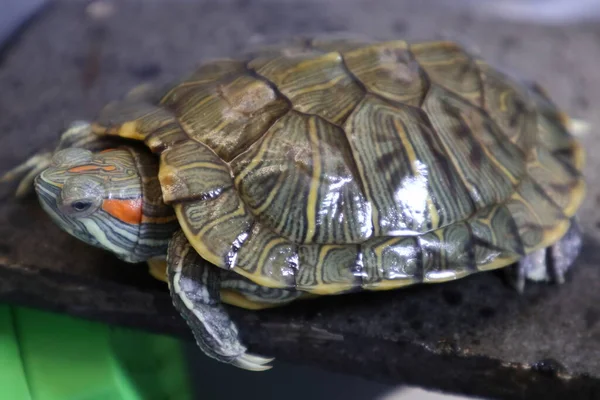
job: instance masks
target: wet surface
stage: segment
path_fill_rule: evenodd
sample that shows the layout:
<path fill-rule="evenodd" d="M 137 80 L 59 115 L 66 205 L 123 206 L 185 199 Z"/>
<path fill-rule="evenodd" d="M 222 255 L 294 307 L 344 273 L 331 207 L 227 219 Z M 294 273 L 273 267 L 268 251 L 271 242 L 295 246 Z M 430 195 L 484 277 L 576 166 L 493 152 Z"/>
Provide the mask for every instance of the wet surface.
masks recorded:
<path fill-rule="evenodd" d="M 424 3 L 383 1 L 372 5 L 365 1 L 342 1 L 302 2 L 169 2 L 120 1 L 111 16 L 103 20 L 102 35 L 90 34 L 99 28 L 86 17 L 84 2 L 56 2 L 27 29 L 2 57 L 0 68 L 0 129 L 3 141 L 0 150 L 0 170 L 5 170 L 39 150 L 53 145 L 61 129 L 73 120 L 92 118 L 101 106 L 143 81 L 164 82 L 186 72 L 202 60 L 240 51 L 246 44 L 298 33 L 350 30 L 374 36 L 432 38 L 438 32 L 449 32 L 481 50 L 484 57 L 541 82 L 561 106 L 576 117 L 588 119 L 592 126 L 600 126 L 595 104 L 600 104 L 598 27 L 590 25 L 550 28 L 481 21 L 464 14 L 450 15 Z M 349 295 L 301 302 L 285 308 L 259 312 L 230 310 L 252 350 L 297 363 L 311 364 L 384 382 L 417 384 L 450 391 L 505 398 L 563 398 L 568 394 L 591 399 L 600 397 L 600 260 L 597 204 L 599 185 L 594 185 L 600 160 L 593 155 L 600 142 L 592 133 L 582 139 L 589 152 L 586 174 L 592 183 L 581 217 L 586 238 L 583 253 L 563 286 L 530 285 L 523 296 L 518 296 L 497 273 L 480 274 L 448 284 L 416 287 L 394 292 Z M 148 275 L 144 266 L 123 264 L 108 254 L 84 245 L 58 229 L 31 198 L 19 203 L 11 198 L 8 186 L 0 188 L 0 300 L 55 310 L 98 320 L 190 337 L 185 324 L 175 313 L 165 288 Z"/>

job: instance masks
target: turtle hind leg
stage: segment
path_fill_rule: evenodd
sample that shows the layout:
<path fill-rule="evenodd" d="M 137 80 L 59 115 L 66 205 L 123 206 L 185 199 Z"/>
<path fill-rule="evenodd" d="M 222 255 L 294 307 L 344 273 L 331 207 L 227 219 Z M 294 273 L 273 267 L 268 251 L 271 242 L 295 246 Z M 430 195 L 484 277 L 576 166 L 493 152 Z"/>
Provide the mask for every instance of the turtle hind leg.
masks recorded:
<path fill-rule="evenodd" d="M 242 308 L 253 310 L 259 310 L 281 306 L 289 303 L 301 297 L 311 297 L 306 293 L 282 289 L 264 287 L 256 284 L 236 273 L 227 270 L 219 269 L 220 275 L 220 298 L 222 303 L 233 305 Z M 166 264 L 166 257 L 157 257 L 147 260 L 150 275 L 159 281 L 168 282 Z"/>
<path fill-rule="evenodd" d="M 220 299 L 220 289 L 221 281 L 220 272 L 218 268 L 202 259 L 189 244 L 183 233 L 179 231 L 173 237 L 169 246 L 167 262 L 169 286 L 174 305 L 184 318 L 190 327 L 199 346 L 205 354 L 219 361 L 233 365 L 247 370 L 260 371 L 272 368 L 269 364 L 273 359 L 247 353 L 247 349 L 240 341 L 237 328 L 222 305 Z"/>
<path fill-rule="evenodd" d="M 578 223 L 575 218 L 572 218 L 570 227 L 566 234 L 558 241 L 551 246 L 531 253 L 521 259 L 513 266 L 506 269 L 509 281 L 520 293 L 524 291 L 526 281 L 564 283 L 566 273 L 573 264 L 577 257 L 582 247 L 582 233 Z"/>
<path fill-rule="evenodd" d="M 308 297 L 306 293 L 300 291 L 272 288 L 261 286 L 238 274 L 227 270 L 220 269 L 221 277 L 220 293 L 222 302 L 246 309 L 257 310 L 282 306 L 302 297 Z"/>

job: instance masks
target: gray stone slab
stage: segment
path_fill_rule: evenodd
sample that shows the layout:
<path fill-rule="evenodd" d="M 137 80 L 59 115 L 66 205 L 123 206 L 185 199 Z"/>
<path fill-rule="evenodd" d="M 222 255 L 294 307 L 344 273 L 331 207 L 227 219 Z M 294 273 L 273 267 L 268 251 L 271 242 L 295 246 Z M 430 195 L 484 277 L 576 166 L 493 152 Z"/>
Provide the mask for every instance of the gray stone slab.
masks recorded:
<path fill-rule="evenodd" d="M 0 170 L 5 170 L 35 152 L 54 143 L 63 127 L 74 119 L 92 118 L 99 108 L 134 85 L 147 81 L 166 81 L 190 70 L 200 61 L 237 52 L 250 44 L 300 33 L 314 33 L 346 30 L 378 37 L 431 38 L 440 32 L 462 39 L 493 62 L 540 82 L 566 111 L 599 127 L 600 81 L 600 27 L 590 24 L 550 27 L 485 20 L 437 6 L 431 2 L 334 0 L 312 1 L 186 1 L 128 0 L 116 2 L 114 13 L 103 25 L 86 18 L 85 1 L 58 1 L 23 34 L 16 45 L 9 48 L 0 65 Z M 600 289 L 598 203 L 600 157 L 594 157 L 600 145 L 594 131 L 582 139 L 590 154 L 586 169 L 591 191 L 581 213 L 586 237 L 585 249 L 567 283 L 559 288 L 533 284 L 524 296 L 518 296 L 494 273 L 480 274 L 457 282 L 385 293 L 358 294 L 303 302 L 284 308 L 260 312 L 230 309 L 252 350 L 293 362 L 311 364 L 388 383 L 408 383 L 460 393 L 499 398 L 600 398 Z M 0 187 L 0 299 L 189 338 L 188 330 L 172 308 L 164 286 L 148 277 L 143 266 L 122 264 L 109 255 L 84 245 L 57 229 L 38 207 L 34 198 L 21 203 L 10 198 L 9 187 Z"/>
<path fill-rule="evenodd" d="M 47 6 L 49 0 L 4 0 L 2 4 L 2 13 L 0 13 L 0 49 L 9 44 L 11 38 L 18 34 L 20 29 L 25 29 L 28 21 L 31 21 L 35 15 L 43 10 L 44 6 Z"/>

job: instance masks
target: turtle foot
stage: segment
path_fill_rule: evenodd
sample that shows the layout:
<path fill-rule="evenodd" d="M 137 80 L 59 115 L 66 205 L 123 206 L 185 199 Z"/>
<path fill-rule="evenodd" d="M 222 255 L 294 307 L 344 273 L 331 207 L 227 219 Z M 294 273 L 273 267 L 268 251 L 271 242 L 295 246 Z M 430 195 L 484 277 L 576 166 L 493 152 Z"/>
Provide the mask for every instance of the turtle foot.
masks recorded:
<path fill-rule="evenodd" d="M 32 156 L 27 160 L 21 164 L 3 174 L 0 178 L 0 183 L 7 183 L 19 180 L 19 183 L 15 192 L 15 197 L 22 198 L 33 192 L 33 184 L 36 176 L 44 170 L 50 165 L 52 157 L 52 152 L 42 152 Z"/>
<path fill-rule="evenodd" d="M 536 251 L 527 255 L 512 267 L 506 269 L 510 283 L 520 292 L 524 292 L 526 280 L 540 282 L 552 282 L 560 284 L 564 283 L 566 273 L 573 264 L 581 249 L 582 245 L 582 235 L 578 222 L 573 218 L 569 229 L 565 235 L 552 246 L 542 249 Z"/>
<path fill-rule="evenodd" d="M 168 280 L 173 303 L 190 327 L 198 345 L 205 354 L 219 361 L 230 364 L 243 369 L 254 371 L 263 371 L 272 368 L 269 364 L 274 359 L 248 353 L 246 348 L 241 342 L 236 325 L 229 316 L 220 301 L 220 272 L 217 267 L 203 260 L 189 244 L 183 233 L 177 232 L 171 241 L 167 258 L 168 270 Z"/>

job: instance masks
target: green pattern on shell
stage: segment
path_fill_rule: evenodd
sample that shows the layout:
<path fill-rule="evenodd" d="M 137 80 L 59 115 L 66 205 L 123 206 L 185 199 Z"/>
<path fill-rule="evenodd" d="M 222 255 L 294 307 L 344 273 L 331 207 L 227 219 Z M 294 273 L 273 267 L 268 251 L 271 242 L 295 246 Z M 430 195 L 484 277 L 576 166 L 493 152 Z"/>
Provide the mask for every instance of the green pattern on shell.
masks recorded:
<path fill-rule="evenodd" d="M 539 88 L 518 83 L 450 42 L 407 43 L 402 41 L 375 43 L 339 40 L 301 40 L 288 47 L 273 47 L 255 53 L 247 60 L 221 60 L 208 63 L 167 91 L 158 103 L 131 109 L 112 106 L 97 122 L 106 133 L 144 140 L 161 158 L 160 177 L 165 200 L 173 205 L 185 234 L 202 257 L 217 266 L 237 272 L 260 285 L 326 294 L 358 289 L 388 289 L 419 282 L 439 282 L 507 265 L 530 252 L 551 245 L 563 235 L 584 194 L 584 183 L 576 167 L 582 154 L 562 123 L 560 114 Z"/>

